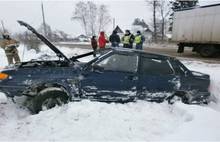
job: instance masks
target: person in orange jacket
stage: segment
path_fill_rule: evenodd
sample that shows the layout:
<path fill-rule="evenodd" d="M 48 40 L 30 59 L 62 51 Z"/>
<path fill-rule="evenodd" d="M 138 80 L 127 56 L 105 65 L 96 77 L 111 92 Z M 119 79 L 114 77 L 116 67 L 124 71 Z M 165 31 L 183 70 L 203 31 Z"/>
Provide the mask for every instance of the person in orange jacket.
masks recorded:
<path fill-rule="evenodd" d="M 106 39 L 104 31 L 101 31 L 100 34 L 99 39 L 98 37 L 99 48 L 102 48 L 100 49 L 105 48 L 106 44 L 107 42 L 108 44 L 108 40 Z"/>

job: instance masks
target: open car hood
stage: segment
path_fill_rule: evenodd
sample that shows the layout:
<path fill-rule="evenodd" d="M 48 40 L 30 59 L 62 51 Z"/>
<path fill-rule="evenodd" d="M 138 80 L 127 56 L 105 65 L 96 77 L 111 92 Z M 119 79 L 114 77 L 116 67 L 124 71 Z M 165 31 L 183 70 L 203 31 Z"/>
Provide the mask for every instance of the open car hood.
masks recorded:
<path fill-rule="evenodd" d="M 33 33 L 43 42 L 52 50 L 53 50 L 60 59 L 60 60 L 64 60 L 69 62 L 70 63 L 74 63 L 72 62 L 77 61 L 77 59 L 87 56 L 91 55 L 94 53 L 92 52 L 88 52 L 90 53 L 83 54 L 76 56 L 75 56 L 71 58 L 70 59 L 65 56 L 60 50 L 45 37 L 41 34 L 37 32 L 34 28 L 25 22 L 18 20 L 17 22 L 22 26 L 24 26 Z"/>

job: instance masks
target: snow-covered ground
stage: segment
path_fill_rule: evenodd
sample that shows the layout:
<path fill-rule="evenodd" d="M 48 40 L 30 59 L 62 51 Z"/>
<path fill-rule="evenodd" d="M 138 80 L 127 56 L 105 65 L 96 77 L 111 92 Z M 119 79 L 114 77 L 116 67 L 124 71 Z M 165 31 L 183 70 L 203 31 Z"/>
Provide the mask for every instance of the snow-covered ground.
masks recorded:
<path fill-rule="evenodd" d="M 210 88 L 211 92 L 216 98 L 216 103 L 212 103 L 207 106 L 190 105 L 186 105 L 179 102 L 171 106 L 165 102 L 160 104 L 141 101 L 135 103 L 121 104 L 109 104 L 97 102 L 84 101 L 80 102 L 72 102 L 60 107 L 57 107 L 47 111 L 43 111 L 36 115 L 30 115 L 26 109 L 22 108 L 8 100 L 3 93 L 0 93 L 0 141 L 38 141 L 42 140 L 47 141 L 100 141 L 98 140 L 105 141 L 150 141 L 154 140 L 165 141 L 177 140 L 186 141 L 220 141 L 220 122 L 220 104 L 218 100 L 220 100 L 220 64 L 209 64 L 197 61 L 183 60 L 182 61 L 189 69 L 209 74 L 211 77 L 211 84 Z M 24 56 L 22 60 L 26 61 L 34 58 L 45 57 L 45 54 L 52 54 L 52 51 L 43 45 L 41 53 L 36 53 L 34 50 L 26 51 L 22 45 L 19 48 L 21 58 L 24 50 Z M 76 54 L 80 54 L 88 51 L 88 49 L 80 49 L 78 48 L 72 49 L 61 47 L 59 48 L 69 57 Z M 0 49 L 0 68 L 7 64 L 4 51 Z M 89 60 L 88 58 L 83 60 L 85 61 Z"/>

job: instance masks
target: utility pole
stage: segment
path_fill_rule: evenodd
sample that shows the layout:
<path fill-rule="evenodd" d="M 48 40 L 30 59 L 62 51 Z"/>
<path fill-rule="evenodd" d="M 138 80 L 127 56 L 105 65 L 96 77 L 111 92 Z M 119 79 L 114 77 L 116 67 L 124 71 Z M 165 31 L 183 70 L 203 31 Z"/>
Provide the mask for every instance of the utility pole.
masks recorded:
<path fill-rule="evenodd" d="M 43 19 L 43 26 L 44 32 L 44 36 L 47 36 L 46 24 L 45 19 L 44 11 L 43 2 L 41 2 L 42 15 Z"/>
<path fill-rule="evenodd" d="M 113 31 L 115 28 L 115 18 L 113 18 Z"/>

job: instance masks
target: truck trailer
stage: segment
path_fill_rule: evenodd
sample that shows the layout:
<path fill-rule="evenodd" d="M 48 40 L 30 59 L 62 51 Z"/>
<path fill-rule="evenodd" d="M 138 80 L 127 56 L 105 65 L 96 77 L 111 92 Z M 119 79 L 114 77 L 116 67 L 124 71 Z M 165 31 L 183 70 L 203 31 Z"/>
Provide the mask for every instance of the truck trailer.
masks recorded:
<path fill-rule="evenodd" d="M 192 47 L 192 51 L 195 52 L 199 53 L 201 56 L 206 57 L 212 57 L 216 55 L 216 54 L 220 52 L 220 4 L 214 4 L 216 5 L 211 5 L 192 8 L 174 12 L 173 28 L 172 33 L 172 41 L 177 42 L 178 44 L 178 52 L 180 53 L 184 52 L 184 47 Z"/>

